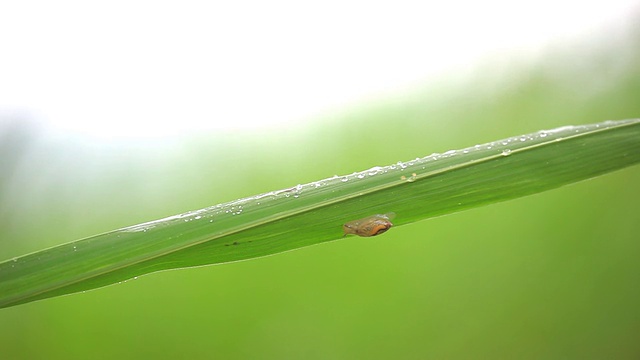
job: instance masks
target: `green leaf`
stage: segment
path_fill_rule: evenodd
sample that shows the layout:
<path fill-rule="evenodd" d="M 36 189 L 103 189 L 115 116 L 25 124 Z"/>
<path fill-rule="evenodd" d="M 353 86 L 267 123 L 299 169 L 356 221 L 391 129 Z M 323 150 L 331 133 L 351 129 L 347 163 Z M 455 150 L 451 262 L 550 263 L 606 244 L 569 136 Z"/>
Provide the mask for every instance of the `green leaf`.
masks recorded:
<path fill-rule="evenodd" d="M 343 238 L 343 223 L 378 214 L 395 213 L 394 226 L 401 226 L 413 222 L 478 206 L 536 193 L 633 165 L 640 161 L 640 120 L 625 120 L 582 126 L 569 126 L 511 138 L 390 165 L 259 195 L 109 232 L 40 251 L 0 263 L 0 308 L 41 299 L 101 287 L 155 271 L 245 260 Z"/>

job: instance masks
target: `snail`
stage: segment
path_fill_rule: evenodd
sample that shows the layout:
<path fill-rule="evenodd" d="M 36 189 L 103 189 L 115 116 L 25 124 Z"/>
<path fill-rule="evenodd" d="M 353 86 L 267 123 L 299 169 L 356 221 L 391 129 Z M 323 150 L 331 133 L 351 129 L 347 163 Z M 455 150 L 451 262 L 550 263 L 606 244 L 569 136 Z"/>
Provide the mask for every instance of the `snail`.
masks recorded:
<path fill-rule="evenodd" d="M 369 237 L 379 235 L 390 229 L 393 225 L 390 220 L 395 217 L 395 213 L 389 213 L 385 214 L 379 214 L 348 222 L 343 225 L 344 236 L 351 234 L 363 237 Z"/>

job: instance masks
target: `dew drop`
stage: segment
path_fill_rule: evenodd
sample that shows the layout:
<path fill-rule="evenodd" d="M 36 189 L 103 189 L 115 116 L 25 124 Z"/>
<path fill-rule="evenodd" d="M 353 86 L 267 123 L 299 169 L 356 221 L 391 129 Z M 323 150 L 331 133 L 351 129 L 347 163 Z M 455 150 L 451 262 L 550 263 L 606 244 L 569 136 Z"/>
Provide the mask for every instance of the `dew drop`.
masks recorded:
<path fill-rule="evenodd" d="M 506 149 L 502 151 L 501 154 L 503 156 L 509 156 L 511 154 L 511 150 L 510 149 Z"/>

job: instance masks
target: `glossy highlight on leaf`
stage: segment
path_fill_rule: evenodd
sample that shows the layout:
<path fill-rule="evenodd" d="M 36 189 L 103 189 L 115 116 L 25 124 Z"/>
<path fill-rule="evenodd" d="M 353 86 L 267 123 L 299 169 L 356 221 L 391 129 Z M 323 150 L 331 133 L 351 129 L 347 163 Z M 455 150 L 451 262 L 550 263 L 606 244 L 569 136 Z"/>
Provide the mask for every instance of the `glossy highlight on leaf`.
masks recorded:
<path fill-rule="evenodd" d="M 566 126 L 429 156 L 283 189 L 112 231 L 4 261 L 0 265 L 0 308 L 57 296 L 97 288 L 156 271 L 237 261 L 255 258 L 343 238 L 343 225 L 357 219 L 363 219 L 379 214 L 395 213 L 394 227 L 437 216 L 540 192 L 623 168 L 640 162 L 640 120 L 626 120 L 579 126 Z"/>

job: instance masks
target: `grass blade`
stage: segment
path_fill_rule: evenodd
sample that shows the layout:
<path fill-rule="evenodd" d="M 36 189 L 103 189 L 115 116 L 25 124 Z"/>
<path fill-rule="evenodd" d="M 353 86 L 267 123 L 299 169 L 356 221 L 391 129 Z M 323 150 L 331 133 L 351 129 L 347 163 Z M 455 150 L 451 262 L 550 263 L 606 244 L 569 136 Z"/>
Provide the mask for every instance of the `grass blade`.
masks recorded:
<path fill-rule="evenodd" d="M 380 213 L 395 213 L 394 225 L 399 226 L 427 218 L 540 192 L 630 166 L 640 161 L 640 120 L 625 120 L 582 126 L 571 126 L 515 137 L 465 149 L 432 155 L 407 162 L 377 168 L 272 192 L 113 231 L 40 251 L 0 263 L 0 308 L 41 299 L 101 287 L 151 272 L 184 267 L 223 263 L 259 257 L 342 238 L 342 223 Z"/>

